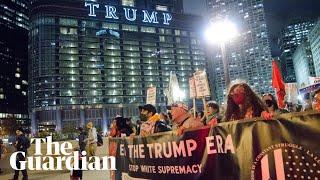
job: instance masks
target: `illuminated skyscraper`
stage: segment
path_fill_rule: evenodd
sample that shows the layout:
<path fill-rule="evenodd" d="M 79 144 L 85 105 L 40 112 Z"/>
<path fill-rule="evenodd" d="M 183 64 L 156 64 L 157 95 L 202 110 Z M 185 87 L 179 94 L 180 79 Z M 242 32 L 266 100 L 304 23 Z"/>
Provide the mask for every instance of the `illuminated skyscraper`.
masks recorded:
<path fill-rule="evenodd" d="M 280 38 L 278 43 L 281 51 L 281 57 L 280 55 L 282 73 L 286 82 L 296 82 L 296 78 L 295 73 L 293 62 L 293 55 L 296 49 L 307 37 L 310 31 L 314 24 L 315 23 L 308 21 L 304 21 L 306 22 L 300 22 L 292 23 L 286 26 L 281 32 Z"/>
<path fill-rule="evenodd" d="M 11 118 L 15 118 L 21 126 L 29 126 L 27 103 L 27 92 L 28 78 L 27 74 L 28 46 L 28 15 L 27 0 L 1 0 L 0 5 L 0 126 L 2 122 L 2 119 Z"/>
<path fill-rule="evenodd" d="M 201 46 L 196 29 L 203 20 L 199 17 L 182 14 L 182 1 L 172 0 L 160 0 L 156 1 L 142 0 L 138 1 L 130 0 L 91 1 L 73 0 L 33 0 L 31 6 L 30 47 L 29 51 L 32 65 L 29 72 L 31 78 L 29 107 L 32 115 L 32 125 L 34 130 L 47 130 L 48 125 L 58 131 L 83 125 L 87 122 L 92 121 L 105 132 L 107 126 L 116 115 L 122 115 L 128 117 L 134 117 L 139 115 L 138 106 L 146 102 L 146 88 L 153 86 L 157 86 L 157 109 L 164 108 L 166 100 L 163 92 L 168 85 L 170 71 L 176 72 L 179 80 L 180 85 L 188 98 L 188 78 L 195 70 L 205 68 L 205 55 Z"/>
<path fill-rule="evenodd" d="M 319 18 L 312 29 L 310 31 L 308 38 L 310 42 L 310 46 L 312 54 L 314 65 L 316 77 L 320 77 L 320 18 Z"/>
<path fill-rule="evenodd" d="M 226 54 L 229 64 L 229 73 L 231 81 L 237 79 L 242 79 L 248 82 L 258 93 L 269 92 L 273 92 L 271 85 L 271 54 L 264 11 L 263 0 L 207 0 L 208 13 L 212 22 L 226 18 L 233 22 L 237 27 L 239 34 L 240 35 L 226 44 Z M 221 53 L 218 46 L 210 48 L 216 51 L 210 55 L 214 57 L 208 62 L 212 63 L 210 66 L 212 70 L 209 74 L 214 78 L 211 84 L 213 89 L 215 89 L 216 98 L 220 103 L 224 100 L 227 90 L 224 75 Z"/>

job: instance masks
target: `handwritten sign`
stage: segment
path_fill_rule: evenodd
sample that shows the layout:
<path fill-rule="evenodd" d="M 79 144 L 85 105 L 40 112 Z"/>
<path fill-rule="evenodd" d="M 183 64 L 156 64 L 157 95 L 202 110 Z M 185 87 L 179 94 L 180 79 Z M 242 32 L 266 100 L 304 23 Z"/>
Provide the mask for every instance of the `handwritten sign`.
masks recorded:
<path fill-rule="evenodd" d="M 196 92 L 197 97 L 201 97 L 210 96 L 210 91 L 208 82 L 207 75 L 205 71 L 196 71 L 198 72 L 194 73 L 195 84 Z"/>
<path fill-rule="evenodd" d="M 147 100 L 146 104 L 149 104 L 156 105 L 156 87 L 151 87 L 147 89 Z"/>

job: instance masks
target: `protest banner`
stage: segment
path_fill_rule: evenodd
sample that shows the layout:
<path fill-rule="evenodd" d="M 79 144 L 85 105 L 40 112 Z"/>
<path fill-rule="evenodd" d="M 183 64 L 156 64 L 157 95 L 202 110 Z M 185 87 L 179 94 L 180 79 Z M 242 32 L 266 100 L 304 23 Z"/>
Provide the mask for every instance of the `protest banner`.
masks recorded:
<path fill-rule="evenodd" d="M 205 71 L 198 71 L 194 73 L 195 84 L 196 90 L 196 96 L 200 98 L 208 96 L 210 96 L 210 91 L 208 82 L 207 75 Z"/>
<path fill-rule="evenodd" d="M 113 173 L 113 179 L 145 179 L 175 179 L 192 180 L 196 179 L 203 180 L 237 179 L 246 180 L 291 179 L 296 177 L 298 179 L 314 179 L 320 176 L 320 114 L 316 112 L 309 112 L 305 113 L 295 113 L 282 115 L 272 120 L 265 120 L 257 119 L 227 122 L 218 124 L 217 126 L 210 128 L 204 128 L 185 132 L 182 136 L 177 136 L 172 132 L 161 133 L 146 137 L 128 138 L 120 138 L 110 139 L 110 147 L 114 147 L 112 151 L 116 158 L 116 165 L 117 171 Z"/>
<path fill-rule="evenodd" d="M 156 105 L 156 87 L 149 87 L 147 90 L 147 97 L 146 104 L 149 104 Z"/>

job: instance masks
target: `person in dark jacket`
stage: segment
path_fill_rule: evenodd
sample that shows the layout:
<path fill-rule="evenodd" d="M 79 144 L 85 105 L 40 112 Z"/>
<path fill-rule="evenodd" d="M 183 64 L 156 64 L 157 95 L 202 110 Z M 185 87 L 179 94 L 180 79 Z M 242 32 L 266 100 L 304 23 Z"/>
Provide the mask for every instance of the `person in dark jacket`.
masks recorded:
<path fill-rule="evenodd" d="M 80 127 L 78 128 L 79 132 L 79 137 L 78 135 L 79 143 L 79 149 L 81 154 L 83 151 L 85 151 L 86 146 L 86 142 L 85 139 L 87 138 L 87 134 L 86 133 L 82 127 Z"/>
<path fill-rule="evenodd" d="M 79 134 L 78 138 L 79 142 L 79 148 L 77 149 L 79 152 L 79 162 L 78 162 L 80 170 L 73 170 L 72 173 L 71 177 L 75 179 L 79 179 L 82 180 L 83 176 L 83 170 L 81 170 L 82 168 L 82 161 L 81 157 L 83 156 L 82 153 L 83 152 L 85 152 L 86 147 L 86 143 L 85 139 L 87 138 L 87 134 L 86 133 L 82 127 L 79 127 L 78 130 L 79 130 Z"/>
<path fill-rule="evenodd" d="M 122 137 L 123 135 L 128 136 L 130 136 L 133 132 L 133 131 L 130 126 L 126 123 L 128 119 L 120 116 L 119 116 L 115 118 L 115 123 L 112 128 L 113 128 L 112 133 L 109 135 L 112 137 Z"/>
<path fill-rule="evenodd" d="M 21 153 L 17 154 L 16 165 L 17 168 L 20 169 L 20 161 L 25 161 L 25 157 L 27 154 L 27 150 L 29 146 L 29 140 L 25 136 L 23 128 L 22 129 L 21 127 L 16 130 L 16 140 L 15 145 L 17 153 L 19 151 L 25 152 L 25 156 L 24 157 Z M 21 170 L 23 175 L 23 176 L 22 180 L 26 180 L 28 179 L 27 170 L 25 169 L 26 170 Z M 13 180 L 18 180 L 20 170 L 15 170 L 14 176 Z"/>

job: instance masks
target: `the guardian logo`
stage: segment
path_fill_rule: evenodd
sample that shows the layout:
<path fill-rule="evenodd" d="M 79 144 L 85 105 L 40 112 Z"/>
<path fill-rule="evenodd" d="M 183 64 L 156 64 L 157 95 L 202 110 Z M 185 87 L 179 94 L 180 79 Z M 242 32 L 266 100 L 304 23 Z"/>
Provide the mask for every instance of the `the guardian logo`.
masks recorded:
<path fill-rule="evenodd" d="M 115 157 L 111 156 L 107 156 L 103 157 L 94 156 L 87 158 L 86 156 L 86 152 L 84 151 L 80 153 L 79 151 L 74 151 L 71 142 L 65 142 L 61 143 L 61 145 L 57 142 L 52 142 L 52 136 L 49 136 L 45 138 L 40 138 L 32 139 L 31 142 L 35 142 L 35 153 L 31 156 L 26 157 L 25 152 L 19 151 L 12 154 L 10 158 L 10 163 L 11 167 L 15 170 L 23 170 L 27 169 L 32 170 L 61 170 L 65 169 L 72 170 L 116 170 L 116 162 Z M 20 169 L 16 165 L 16 161 L 21 155 L 26 158 L 26 161 L 20 161 Z M 46 148 L 48 150 L 44 153 L 41 149 L 41 144 L 46 142 Z M 81 162 L 81 167 L 79 163 L 79 162 Z"/>

